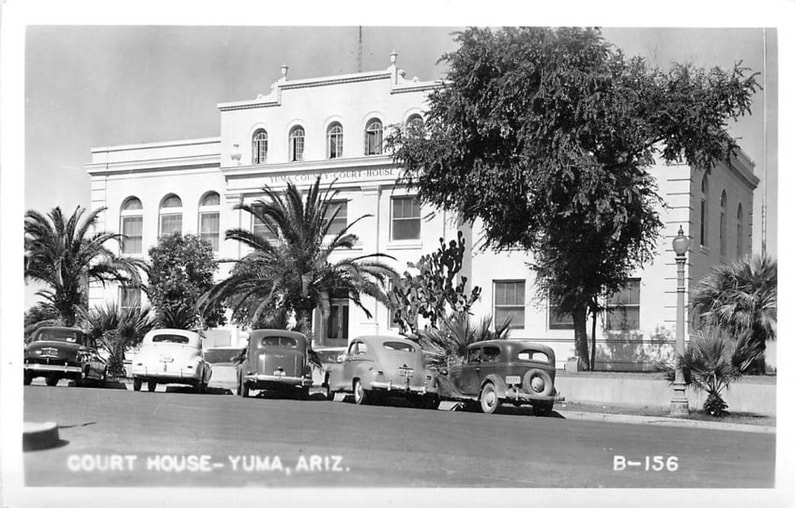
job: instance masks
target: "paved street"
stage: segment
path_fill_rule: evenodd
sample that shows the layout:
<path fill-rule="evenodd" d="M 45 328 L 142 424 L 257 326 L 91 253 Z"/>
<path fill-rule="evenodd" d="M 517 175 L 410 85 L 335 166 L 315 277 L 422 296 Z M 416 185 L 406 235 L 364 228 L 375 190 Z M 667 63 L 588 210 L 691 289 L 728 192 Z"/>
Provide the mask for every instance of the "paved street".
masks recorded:
<path fill-rule="evenodd" d="M 149 393 L 123 389 L 25 386 L 25 422 L 56 421 L 60 426 L 61 447 L 24 453 L 27 486 L 244 486 L 589 487 L 773 487 L 775 435 L 727 431 L 567 420 L 559 416 L 536 418 L 523 411 L 512 410 L 496 416 L 470 412 L 433 411 L 391 406 L 357 406 L 351 403 L 320 400 L 301 401 L 259 397 L 248 399 L 222 394 L 198 394 L 176 391 Z M 655 456 L 662 456 L 663 471 L 655 471 Z"/>

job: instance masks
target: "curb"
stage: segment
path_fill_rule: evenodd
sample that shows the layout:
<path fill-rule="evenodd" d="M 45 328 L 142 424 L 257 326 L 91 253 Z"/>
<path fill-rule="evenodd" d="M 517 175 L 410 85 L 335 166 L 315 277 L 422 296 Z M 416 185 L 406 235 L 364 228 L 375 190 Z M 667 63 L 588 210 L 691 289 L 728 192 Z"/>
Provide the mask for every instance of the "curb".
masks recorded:
<path fill-rule="evenodd" d="M 777 428 L 770 426 L 715 422 L 679 418 L 648 416 L 613 414 L 558 410 L 556 410 L 564 419 L 598 421 L 618 423 L 658 425 L 664 426 L 711 429 L 718 430 L 775 434 Z"/>
<path fill-rule="evenodd" d="M 58 425 L 54 422 L 46 422 L 40 423 L 28 422 L 24 422 L 23 427 L 23 451 L 32 451 L 55 447 L 60 444 L 60 440 L 58 430 Z"/>

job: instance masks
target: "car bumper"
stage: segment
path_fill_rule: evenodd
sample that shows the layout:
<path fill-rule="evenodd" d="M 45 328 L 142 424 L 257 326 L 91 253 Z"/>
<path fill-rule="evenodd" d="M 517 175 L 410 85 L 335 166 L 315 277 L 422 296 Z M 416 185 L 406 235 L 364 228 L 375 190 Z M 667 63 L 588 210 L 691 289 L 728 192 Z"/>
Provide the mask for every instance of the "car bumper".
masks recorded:
<path fill-rule="evenodd" d="M 284 376 L 258 374 L 256 375 L 248 375 L 244 376 L 245 381 L 259 385 L 270 384 L 281 384 L 293 386 L 309 387 L 313 385 L 313 380 L 304 377 Z"/>
<path fill-rule="evenodd" d="M 386 382 L 376 381 L 370 382 L 370 389 L 377 390 L 384 390 L 389 392 L 406 393 L 413 393 L 421 395 L 425 395 L 428 391 L 424 385 L 418 386 L 414 386 L 394 383 L 390 381 Z"/>
<path fill-rule="evenodd" d="M 145 369 L 133 369 L 132 372 L 133 377 L 146 381 L 155 381 L 161 383 L 176 383 L 195 384 L 200 381 L 199 373 L 192 371 L 184 371 L 182 370 L 170 372 L 156 371 Z"/>
<path fill-rule="evenodd" d="M 78 366 L 60 365 L 54 365 L 31 363 L 25 364 L 25 372 L 42 373 L 62 373 L 79 374 L 83 372 L 82 368 Z"/>
<path fill-rule="evenodd" d="M 558 402 L 565 401 L 565 397 L 561 394 L 556 392 L 555 394 L 545 396 L 533 394 L 513 389 L 508 389 L 503 400 L 513 402 L 530 403 L 537 402 Z"/>

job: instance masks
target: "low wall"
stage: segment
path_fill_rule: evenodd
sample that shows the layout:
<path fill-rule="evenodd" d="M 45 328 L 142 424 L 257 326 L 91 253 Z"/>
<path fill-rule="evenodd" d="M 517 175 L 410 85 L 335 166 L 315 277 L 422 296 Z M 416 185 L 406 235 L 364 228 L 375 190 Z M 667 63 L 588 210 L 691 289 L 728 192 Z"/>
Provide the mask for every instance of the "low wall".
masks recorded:
<path fill-rule="evenodd" d="M 591 376 L 586 374 L 573 374 L 564 376 L 556 376 L 555 384 L 558 391 L 565 397 L 567 402 L 590 404 L 609 404 L 615 406 L 661 408 L 669 408 L 673 392 L 672 386 L 666 380 L 654 379 Z M 745 412 L 771 416 L 776 415 L 776 383 L 741 382 L 733 383 L 722 395 L 730 412 Z M 707 394 L 688 388 L 687 394 L 691 409 L 701 409 Z"/>

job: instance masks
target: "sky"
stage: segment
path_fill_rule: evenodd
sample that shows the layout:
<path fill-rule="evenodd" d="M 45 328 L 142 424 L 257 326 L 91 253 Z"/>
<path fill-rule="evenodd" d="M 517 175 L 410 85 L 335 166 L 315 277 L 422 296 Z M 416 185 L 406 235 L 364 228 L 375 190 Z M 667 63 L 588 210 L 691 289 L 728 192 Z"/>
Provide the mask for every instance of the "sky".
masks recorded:
<path fill-rule="evenodd" d="M 358 26 L 80 26 L 28 26 L 25 38 L 25 208 L 47 211 L 58 205 L 67 211 L 89 204 L 89 179 L 83 166 L 90 161 L 91 147 L 220 136 L 218 103 L 255 98 L 280 77 L 280 65 L 289 64 L 289 79 L 294 79 L 357 72 Z M 757 166 L 756 173 L 763 180 L 755 194 L 754 221 L 755 251 L 759 251 L 761 236 L 761 206 L 765 189 L 768 221 L 767 251 L 777 253 L 777 32 L 775 28 L 604 28 L 603 35 L 628 55 L 638 55 L 665 69 L 674 61 L 691 62 L 699 66 L 729 68 L 740 61 L 754 71 L 765 90 L 756 94 L 751 113 L 729 129 Z M 438 57 L 457 48 L 454 32 L 460 28 L 439 26 L 391 27 L 362 26 L 362 71 L 387 69 L 391 50 L 398 51 L 398 66 L 423 81 L 445 77 L 445 69 Z M 35 289 L 28 287 L 26 301 Z"/>

